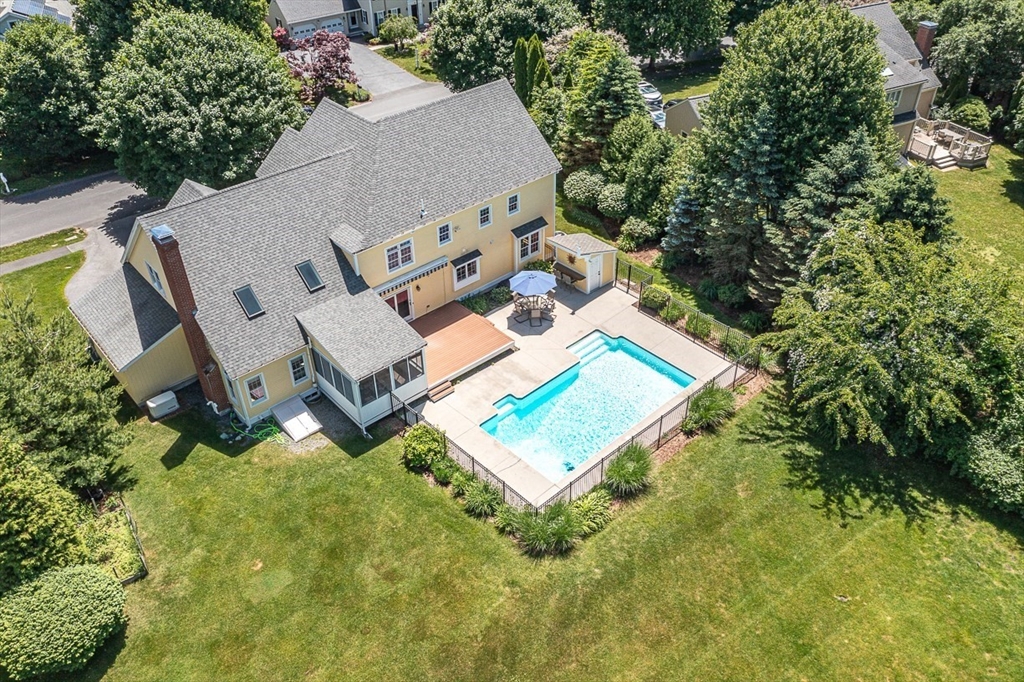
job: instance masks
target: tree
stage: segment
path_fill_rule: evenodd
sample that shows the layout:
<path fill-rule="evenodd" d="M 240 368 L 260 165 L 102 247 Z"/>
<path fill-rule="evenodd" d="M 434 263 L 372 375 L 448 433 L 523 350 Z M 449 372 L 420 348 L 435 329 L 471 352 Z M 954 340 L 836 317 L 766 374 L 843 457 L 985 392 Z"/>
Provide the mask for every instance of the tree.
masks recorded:
<path fill-rule="evenodd" d="M 962 441 L 974 425 L 1013 392 L 1022 343 L 1018 312 L 1004 280 L 962 262 L 954 245 L 943 241 L 925 243 L 908 223 L 877 224 L 857 219 L 840 225 L 822 240 L 808 264 L 805 278 L 786 294 L 774 317 L 781 330 L 768 338 L 770 344 L 785 354 L 794 404 L 815 431 L 828 435 L 836 446 L 849 442 L 870 443 L 893 453 L 943 452 L 946 444 Z"/>
<path fill-rule="evenodd" d="M 325 96 L 338 96 L 346 83 L 355 84 L 357 80 L 351 64 L 350 45 L 348 37 L 344 33 L 319 30 L 311 36 L 296 42 L 296 51 L 287 53 L 286 58 L 293 77 L 301 83 L 300 98 L 309 105 L 319 103 Z"/>
<path fill-rule="evenodd" d="M 641 217 L 648 217 L 658 198 L 662 187 L 668 178 L 669 163 L 678 146 L 677 138 L 670 133 L 659 130 L 639 147 L 629 161 L 624 179 L 628 200 L 632 214 Z M 662 225 L 655 223 L 656 236 L 660 236 Z"/>
<path fill-rule="evenodd" d="M 85 546 L 78 530 L 80 507 L 72 494 L 61 488 L 53 477 L 28 461 L 20 444 L 12 438 L 0 435 L 0 595 L 48 569 L 81 562 L 86 558 Z"/>
<path fill-rule="evenodd" d="M 95 71 L 99 72 L 119 48 L 121 42 L 129 42 L 133 39 L 135 28 L 145 20 L 172 9 L 178 9 L 190 13 L 205 13 L 237 28 L 259 41 L 269 43 L 271 33 L 266 21 L 267 3 L 263 0 L 79 0 L 76 6 L 75 29 L 84 36 L 91 53 Z"/>
<path fill-rule="evenodd" d="M 504 77 L 513 77 L 513 54 L 518 38 L 526 40 L 536 33 L 541 41 L 579 23 L 581 18 L 571 0 L 449 0 L 433 14 L 431 62 L 435 71 L 443 82 L 454 90 L 460 91 Z"/>
<path fill-rule="evenodd" d="M 95 105 L 95 95 L 88 67 L 88 56 L 84 43 L 71 28 L 48 17 L 40 16 L 14 25 L 0 42 L 0 151 L 10 156 L 23 158 L 32 168 L 56 159 L 73 157 L 92 147 L 94 143 L 81 131 Z"/>
<path fill-rule="evenodd" d="M 1006 510 L 1024 513 L 1024 396 L 1017 393 L 996 416 L 968 438 L 962 446 L 948 449 L 956 471 L 969 480 L 983 492 L 992 504 Z"/>
<path fill-rule="evenodd" d="M 119 407 L 120 390 L 111 384 L 110 370 L 89 358 L 84 339 L 67 314 L 60 314 L 43 323 L 35 313 L 30 300 L 16 304 L 6 292 L 0 291 L 0 374 L 4 379 L 0 384 L 0 431 L 17 434 L 24 446 L 28 459 L 52 475 L 64 488 L 75 489 L 95 486 L 109 479 L 124 446 L 129 440 L 129 432 L 114 420 Z"/>
<path fill-rule="evenodd" d="M 723 0 L 600 0 L 598 6 L 599 23 L 625 36 L 631 55 L 648 60 L 648 68 L 653 69 L 656 61 L 661 55 L 682 56 L 701 48 L 716 44 L 725 33 L 727 15 L 731 4 Z"/>
<path fill-rule="evenodd" d="M 562 142 L 565 125 L 565 96 L 562 89 L 554 87 L 542 89 L 534 94 L 533 105 L 529 112 L 534 122 L 550 146 L 554 149 L 558 149 Z"/>
<path fill-rule="evenodd" d="M 935 174 L 920 165 L 900 171 L 882 174 L 872 180 L 869 187 L 870 199 L 863 207 L 869 211 L 867 215 L 879 224 L 898 221 L 908 221 L 919 233 L 924 241 L 932 242 L 949 237 L 949 232 L 953 219 L 949 199 L 938 194 L 938 181 Z"/>
<path fill-rule="evenodd" d="M 693 177 L 687 177 L 679 184 L 674 204 L 668 216 L 665 234 L 662 240 L 662 249 L 682 262 L 695 262 L 700 255 L 704 234 L 701 223 L 699 202 L 692 196 L 691 189 L 693 182 Z"/>
<path fill-rule="evenodd" d="M 100 145 L 117 153 L 117 169 L 152 195 L 170 197 L 186 177 L 217 188 L 248 178 L 285 127 L 301 121 L 301 109 L 285 64 L 270 47 L 208 16 L 172 11 L 144 22 L 136 29 L 134 41 L 120 49 L 100 85 L 100 103 L 92 122 Z"/>
<path fill-rule="evenodd" d="M 737 32 L 737 46 L 727 53 L 720 84 L 702 109 L 703 126 L 692 135 L 693 196 L 701 202 L 700 220 L 704 233 L 702 252 L 711 275 L 719 282 L 749 283 L 751 279 L 769 275 L 767 280 L 753 282 L 757 291 L 776 291 L 771 262 L 777 258 L 772 242 L 765 239 L 767 226 L 779 224 L 783 204 L 790 198 L 809 167 L 856 130 L 863 128 L 878 159 L 891 158 L 895 148 L 890 107 L 884 98 L 885 61 L 875 45 L 875 28 L 840 6 L 801 3 L 774 7 Z M 787 262 L 784 269 L 799 270 L 800 262 Z"/>
<path fill-rule="evenodd" d="M 515 45 L 513 59 L 513 77 L 515 90 L 520 99 L 526 107 L 531 108 L 538 89 L 553 87 L 553 78 L 545 57 L 543 43 L 535 33 L 528 42 L 522 38 L 518 38 Z"/>
<path fill-rule="evenodd" d="M 610 182 L 620 183 L 625 180 L 627 168 L 636 151 L 657 134 L 650 116 L 646 113 L 637 113 L 621 120 L 613 127 L 603 151 L 601 159 L 601 167 Z"/>
<path fill-rule="evenodd" d="M 419 34 L 418 28 L 414 19 L 410 16 L 392 14 L 388 16 L 379 27 L 378 38 L 383 42 L 393 44 L 396 51 L 403 51 L 405 42 L 414 40 Z"/>
<path fill-rule="evenodd" d="M 728 25 L 730 32 L 734 31 L 738 26 L 750 23 L 754 21 L 765 11 L 778 4 L 780 0 L 738 0 L 732 5 L 728 15 Z"/>
<path fill-rule="evenodd" d="M 992 122 L 991 115 L 985 103 L 980 97 L 969 96 L 953 104 L 948 113 L 948 120 L 983 134 L 988 134 Z"/>

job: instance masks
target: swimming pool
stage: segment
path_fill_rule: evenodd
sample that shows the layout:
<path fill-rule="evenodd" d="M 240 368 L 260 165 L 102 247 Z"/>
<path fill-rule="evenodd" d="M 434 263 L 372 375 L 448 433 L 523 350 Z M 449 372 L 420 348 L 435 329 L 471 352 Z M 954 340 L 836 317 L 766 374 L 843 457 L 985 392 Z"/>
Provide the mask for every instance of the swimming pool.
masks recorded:
<path fill-rule="evenodd" d="M 483 429 L 549 479 L 556 482 L 692 383 L 694 378 L 627 339 L 610 337 L 597 330 L 567 348 L 580 358 L 580 362 L 520 399 L 509 395 L 493 404 L 499 413 L 482 423 Z"/>

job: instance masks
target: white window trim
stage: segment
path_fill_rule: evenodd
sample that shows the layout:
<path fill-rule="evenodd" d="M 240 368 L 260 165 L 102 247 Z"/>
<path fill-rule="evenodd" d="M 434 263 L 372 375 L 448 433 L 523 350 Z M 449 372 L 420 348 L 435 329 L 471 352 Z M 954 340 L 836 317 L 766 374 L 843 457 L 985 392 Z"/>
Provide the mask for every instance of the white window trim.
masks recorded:
<path fill-rule="evenodd" d="M 246 396 L 250 406 L 256 406 L 265 402 L 269 399 L 269 391 L 268 391 L 263 373 L 258 374 L 247 378 L 244 383 L 245 384 Z M 253 401 L 249 384 L 252 381 L 258 378 L 263 389 L 264 397 L 258 400 Z"/>
<path fill-rule="evenodd" d="M 158 291 L 161 295 L 165 295 L 165 291 L 159 273 L 146 261 L 144 261 L 148 271 L 150 282 L 154 289 Z"/>
<path fill-rule="evenodd" d="M 541 228 L 525 235 L 517 240 L 516 249 L 517 256 L 521 262 L 543 252 L 543 238 L 541 234 L 538 238 L 537 250 L 529 253 L 525 256 L 522 255 L 522 242 L 524 239 L 528 240 L 532 240 L 533 235 L 540 235 L 544 228 Z"/>
<path fill-rule="evenodd" d="M 481 257 L 479 257 L 461 264 L 452 269 L 453 275 L 453 285 L 455 290 L 461 289 L 480 280 L 481 272 L 480 263 Z M 476 263 L 476 274 L 460 281 L 458 278 L 458 269 L 467 266 L 471 263 Z"/>
<path fill-rule="evenodd" d="M 453 228 L 451 222 L 447 222 L 437 226 L 438 242 L 438 247 L 444 246 L 451 243 L 453 239 Z M 441 228 L 446 226 L 448 227 L 448 239 L 444 241 L 441 240 Z"/>
<path fill-rule="evenodd" d="M 520 193 L 510 195 L 506 200 L 507 215 L 510 216 L 515 215 L 519 213 L 521 209 L 521 202 Z M 513 212 L 508 210 L 510 203 L 513 198 L 515 198 L 516 204 L 516 208 Z"/>
<path fill-rule="evenodd" d="M 225 383 L 228 389 L 229 397 L 233 402 L 237 402 L 238 399 L 235 390 L 233 381 L 229 379 L 225 372 L 222 369 L 222 376 Z"/>
<path fill-rule="evenodd" d="M 385 263 L 388 273 L 390 274 L 415 264 L 415 246 L 412 238 L 408 238 L 386 248 L 385 249 Z M 409 263 L 403 265 L 401 261 L 401 246 L 407 242 L 408 242 L 410 247 L 411 259 Z M 390 266 L 388 258 L 388 252 L 392 249 L 397 249 L 399 254 L 399 265 L 393 269 Z"/>
<path fill-rule="evenodd" d="M 893 105 L 894 110 L 899 107 L 902 97 L 903 91 L 902 89 L 898 89 L 886 93 L 886 97 L 888 101 Z"/>
<path fill-rule="evenodd" d="M 310 378 L 309 368 L 305 353 L 301 354 L 288 359 L 289 372 L 292 378 L 292 385 L 295 386 L 308 382 Z M 292 362 L 297 359 L 302 359 L 304 372 L 304 377 L 296 382 L 294 375 L 294 371 L 292 367 Z"/>
<path fill-rule="evenodd" d="M 478 208 L 478 223 L 479 229 L 483 229 L 493 224 L 493 210 L 492 205 L 488 205 Z M 485 223 L 481 222 L 480 218 L 482 213 L 486 208 L 488 216 L 488 221 Z"/>

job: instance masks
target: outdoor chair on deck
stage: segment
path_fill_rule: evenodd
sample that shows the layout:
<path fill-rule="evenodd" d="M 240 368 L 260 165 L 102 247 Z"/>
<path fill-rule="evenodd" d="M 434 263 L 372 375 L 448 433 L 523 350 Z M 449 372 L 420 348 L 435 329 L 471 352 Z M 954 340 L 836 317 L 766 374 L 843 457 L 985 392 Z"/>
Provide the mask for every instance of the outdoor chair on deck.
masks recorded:
<path fill-rule="evenodd" d="M 516 322 L 520 323 L 526 320 L 530 313 L 530 307 L 528 298 L 517 294 L 513 294 L 514 313 L 513 318 Z"/>

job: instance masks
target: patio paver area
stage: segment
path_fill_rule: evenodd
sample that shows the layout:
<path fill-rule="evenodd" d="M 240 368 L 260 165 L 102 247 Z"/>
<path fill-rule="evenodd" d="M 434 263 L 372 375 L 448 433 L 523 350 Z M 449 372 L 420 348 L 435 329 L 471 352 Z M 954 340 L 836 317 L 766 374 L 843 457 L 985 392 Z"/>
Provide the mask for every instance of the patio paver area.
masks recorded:
<path fill-rule="evenodd" d="M 478 426 L 496 413 L 493 403 L 509 394 L 522 397 L 576 363 L 579 359 L 566 348 L 593 331 L 600 330 L 613 337 L 625 337 L 692 375 L 696 379 L 685 393 L 693 392 L 733 363 L 635 310 L 636 298 L 611 286 L 589 295 L 559 291 L 556 298 L 555 320 L 538 327 L 514 321 L 511 305 L 500 308 L 486 317 L 494 326 L 514 340 L 519 350 L 457 381 L 454 393 L 435 403 L 427 402 L 421 408 L 426 419 L 445 431 L 452 440 L 532 502 L 545 500 L 562 486 L 546 478 Z M 608 445 L 612 448 L 649 423 L 649 417 Z M 674 404 L 682 398 L 675 396 L 670 403 Z M 663 411 L 660 407 L 651 417 L 657 416 Z"/>

